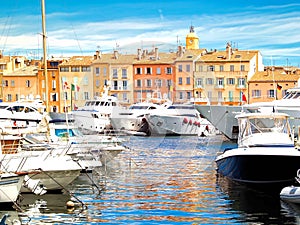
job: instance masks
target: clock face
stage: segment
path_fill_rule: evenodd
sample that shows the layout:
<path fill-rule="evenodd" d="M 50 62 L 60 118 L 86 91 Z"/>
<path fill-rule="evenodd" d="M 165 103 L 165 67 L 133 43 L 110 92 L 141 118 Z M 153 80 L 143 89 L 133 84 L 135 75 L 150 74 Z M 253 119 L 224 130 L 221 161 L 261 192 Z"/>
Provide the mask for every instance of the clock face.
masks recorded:
<path fill-rule="evenodd" d="M 193 41 L 191 38 L 189 41 L 192 45 Z"/>

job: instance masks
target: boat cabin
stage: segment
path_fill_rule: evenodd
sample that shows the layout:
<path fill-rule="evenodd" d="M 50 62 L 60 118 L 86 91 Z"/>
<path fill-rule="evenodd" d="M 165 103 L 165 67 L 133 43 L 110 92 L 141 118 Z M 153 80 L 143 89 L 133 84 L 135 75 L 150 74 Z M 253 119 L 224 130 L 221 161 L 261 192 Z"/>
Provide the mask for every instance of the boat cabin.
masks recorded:
<path fill-rule="evenodd" d="M 284 113 L 243 113 L 235 117 L 238 119 L 239 130 L 238 145 L 242 147 L 256 146 L 275 145 L 288 145 L 293 144 L 293 139 L 290 127 L 288 120 L 288 115 Z"/>

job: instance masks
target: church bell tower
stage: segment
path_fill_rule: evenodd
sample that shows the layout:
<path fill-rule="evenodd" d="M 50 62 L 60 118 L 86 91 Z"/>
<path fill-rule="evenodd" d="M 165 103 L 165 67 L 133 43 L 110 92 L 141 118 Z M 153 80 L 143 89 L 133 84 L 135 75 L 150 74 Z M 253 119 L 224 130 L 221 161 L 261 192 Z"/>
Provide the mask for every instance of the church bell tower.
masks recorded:
<path fill-rule="evenodd" d="M 192 25 L 190 28 L 190 32 L 186 37 L 186 49 L 199 49 L 199 39 L 195 33 L 194 31 L 194 27 Z"/>

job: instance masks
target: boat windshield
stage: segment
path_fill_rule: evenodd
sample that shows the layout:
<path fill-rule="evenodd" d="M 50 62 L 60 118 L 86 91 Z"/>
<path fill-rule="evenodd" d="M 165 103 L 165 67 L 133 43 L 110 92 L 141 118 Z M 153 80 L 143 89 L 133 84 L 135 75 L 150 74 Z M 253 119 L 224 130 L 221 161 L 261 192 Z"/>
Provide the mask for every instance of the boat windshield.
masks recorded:
<path fill-rule="evenodd" d="M 242 137 L 248 136 L 253 134 L 256 133 L 263 133 L 274 132 L 290 134 L 290 129 L 289 124 L 286 118 L 275 118 L 277 117 L 271 118 L 272 117 L 268 118 L 244 118 L 240 120 L 240 130 Z"/>

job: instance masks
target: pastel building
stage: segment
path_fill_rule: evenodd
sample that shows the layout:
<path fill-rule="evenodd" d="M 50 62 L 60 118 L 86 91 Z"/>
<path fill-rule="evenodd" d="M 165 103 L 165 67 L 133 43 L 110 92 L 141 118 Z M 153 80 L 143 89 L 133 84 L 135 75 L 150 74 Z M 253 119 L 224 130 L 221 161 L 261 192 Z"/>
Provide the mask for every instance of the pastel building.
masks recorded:
<path fill-rule="evenodd" d="M 248 92 L 247 81 L 257 72 L 265 70 L 262 61 L 262 57 L 259 51 L 255 50 L 241 50 L 232 47 L 230 43 L 227 43 L 225 51 L 212 50 L 201 56 L 196 62 L 194 74 L 195 84 L 194 92 L 195 100 L 198 104 L 220 104 L 235 105 L 242 104 L 243 96 Z"/>
<path fill-rule="evenodd" d="M 167 98 L 173 100 L 174 100 L 175 96 L 175 68 L 174 61 L 177 57 L 177 53 L 171 53 L 159 52 L 158 48 L 155 48 L 151 51 L 139 49 L 138 48 L 137 57 L 133 62 L 133 79 L 134 83 L 133 88 L 133 102 L 138 102 L 143 101 L 150 97 L 150 96 L 155 97 Z"/>

